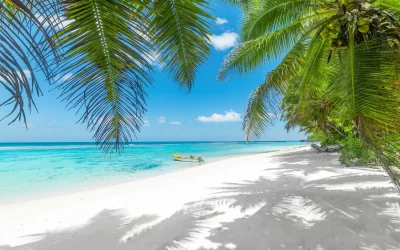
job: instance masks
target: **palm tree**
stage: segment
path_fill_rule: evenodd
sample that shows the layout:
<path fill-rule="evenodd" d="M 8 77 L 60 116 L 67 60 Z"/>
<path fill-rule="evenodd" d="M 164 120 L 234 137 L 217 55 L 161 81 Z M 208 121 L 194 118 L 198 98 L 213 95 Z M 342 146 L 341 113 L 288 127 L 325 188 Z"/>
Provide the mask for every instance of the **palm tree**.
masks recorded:
<path fill-rule="evenodd" d="M 244 6 L 246 10 L 242 27 L 242 43 L 232 50 L 225 59 L 219 73 L 219 79 L 226 79 L 230 73 L 245 74 L 267 62 L 284 57 L 276 68 L 267 74 L 264 82 L 251 94 L 243 126 L 246 133 L 246 138 L 259 137 L 277 116 L 271 114 L 283 106 L 284 117 L 289 119 L 289 127 L 295 125 L 303 126 L 305 122 L 316 122 L 323 127 L 328 120 L 336 120 L 343 124 L 350 122 L 363 142 L 381 154 L 381 160 L 389 165 L 400 165 L 398 161 L 400 146 L 400 87 L 399 83 L 400 61 L 400 2 L 395 0 L 269 0 L 265 1 L 255 0 L 226 0 L 227 2 Z M 292 85 L 296 85 L 297 103 L 287 104 L 293 89 Z M 255 8 L 248 7 L 253 2 L 257 3 Z M 316 121 L 313 112 L 319 115 Z M 282 103 L 278 100 L 282 94 Z M 393 175 L 392 170 L 386 169 Z"/>
<path fill-rule="evenodd" d="M 125 143 L 132 141 L 132 137 L 141 129 L 143 115 L 146 111 L 145 104 L 146 99 L 145 86 L 151 84 L 152 63 L 155 59 L 178 85 L 190 91 L 200 64 L 205 60 L 210 51 L 208 43 L 210 32 L 209 21 L 213 18 L 207 11 L 210 5 L 209 0 L 171 0 L 165 1 L 147 0 L 0 0 L 0 61 L 0 83 L 10 94 L 10 98 L 1 105 L 14 105 L 9 115 L 17 115 L 11 122 L 22 119 L 26 122 L 25 109 L 34 106 L 34 94 L 40 94 L 40 88 L 35 76 L 35 66 L 39 67 L 52 84 L 61 90 L 61 99 L 68 102 L 68 107 L 75 110 L 82 115 L 79 121 L 87 124 L 88 128 L 94 132 L 94 138 L 105 152 L 120 151 Z M 28 101 L 28 106 L 24 104 L 24 99 Z M 26 66 L 30 72 L 23 70 Z"/>

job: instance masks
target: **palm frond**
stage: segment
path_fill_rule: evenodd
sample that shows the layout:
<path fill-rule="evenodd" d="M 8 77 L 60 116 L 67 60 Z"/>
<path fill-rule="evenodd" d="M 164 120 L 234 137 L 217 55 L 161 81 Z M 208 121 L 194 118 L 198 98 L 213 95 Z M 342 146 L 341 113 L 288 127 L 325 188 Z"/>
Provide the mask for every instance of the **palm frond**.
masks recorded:
<path fill-rule="evenodd" d="M 399 1 L 395 0 L 377 0 L 373 2 L 373 5 L 381 8 L 387 10 L 396 12 L 398 15 L 400 12 L 400 5 Z"/>
<path fill-rule="evenodd" d="M 169 73 L 178 84 L 185 86 L 190 90 L 194 82 L 199 65 L 205 61 L 210 52 L 209 43 L 210 32 L 209 21 L 213 18 L 208 12 L 209 0 L 166 0 L 164 1 L 156 1 L 154 8 L 154 14 L 151 26 L 154 27 L 154 34 L 153 38 L 157 50 L 160 54 L 159 62 Z"/>
<path fill-rule="evenodd" d="M 151 67 L 148 56 L 154 51 L 146 34 L 147 28 L 150 22 L 142 6 L 146 6 L 142 0 L 128 1 L 112 0 L 108 1 L 92 0 L 64 0 L 66 15 L 71 22 L 57 34 L 60 38 L 58 45 L 64 51 L 63 60 L 55 74 L 61 76 L 72 74 L 67 81 L 62 83 L 58 86 L 62 91 L 62 98 L 69 102 L 69 107 L 84 111 L 79 122 L 87 123 L 88 128 L 95 131 L 94 138 L 105 152 L 120 151 L 125 143 L 129 143 L 140 128 L 145 107 L 145 92 L 144 87 L 152 81 L 149 74 Z"/>
<path fill-rule="evenodd" d="M 334 83 L 330 88 L 330 95 L 334 104 L 334 109 L 333 116 L 340 117 L 344 120 L 353 121 L 359 135 L 363 142 L 378 151 L 380 155 L 388 154 L 388 158 L 396 159 L 400 148 L 398 143 L 400 126 L 398 122 L 400 118 L 400 89 L 397 83 L 399 80 L 399 63 L 398 58 L 388 43 L 386 39 L 376 38 L 354 46 L 347 51 L 341 54 L 341 58 L 335 57 L 333 66 L 337 73 Z"/>
<path fill-rule="evenodd" d="M 36 107 L 34 100 L 35 95 L 41 95 L 41 91 L 36 78 L 36 69 L 38 68 L 44 72 L 49 78 L 51 69 L 50 64 L 50 60 L 57 57 L 56 50 L 51 35 L 54 31 L 55 27 L 47 24 L 40 20 L 42 16 L 54 11 L 58 6 L 54 1 L 13 0 L 9 0 L 5 2 L 0 2 L 0 86 L 3 86 L 9 97 L 0 102 L 0 107 L 10 107 L 10 111 L 2 120 L 12 116 L 10 123 L 21 120 L 27 124 L 26 115 L 26 109 L 30 110 Z"/>
<path fill-rule="evenodd" d="M 323 14 L 309 16 L 298 20 L 283 28 L 251 40 L 245 42 L 239 45 L 230 52 L 225 58 L 217 77 L 220 80 L 226 79 L 230 73 L 245 74 L 257 68 L 264 63 L 275 59 L 290 49 L 294 44 L 307 38 L 309 35 L 325 25 L 332 20 L 332 12 L 327 12 Z"/>
<path fill-rule="evenodd" d="M 255 89 L 250 96 L 248 102 L 245 116 L 243 122 L 243 128 L 246 137 L 246 141 L 249 141 L 251 139 L 258 139 L 267 128 L 274 123 L 277 115 L 278 105 L 279 103 L 277 98 L 279 94 L 278 90 L 272 86 L 266 85 L 268 84 L 264 84 Z"/>
<path fill-rule="evenodd" d="M 274 123 L 278 116 L 279 108 L 278 95 L 284 93 L 288 85 L 297 75 L 303 69 L 305 61 L 304 55 L 307 48 L 307 44 L 298 42 L 291 50 L 282 61 L 274 70 L 267 74 L 266 78 L 263 84 L 258 87 L 250 96 L 248 102 L 245 116 L 243 122 L 243 129 L 245 132 L 246 140 L 259 138 L 264 130 Z"/>
<path fill-rule="evenodd" d="M 307 105 L 304 105 L 309 97 L 310 99 L 312 95 L 321 85 L 329 84 L 331 74 L 330 73 L 330 66 L 329 68 L 327 60 L 329 53 L 330 41 L 321 39 L 317 36 L 310 40 L 309 49 L 306 56 L 307 60 L 304 71 L 302 72 L 301 81 L 299 85 L 299 94 L 301 97 L 299 101 L 299 105 L 304 109 Z"/>
<path fill-rule="evenodd" d="M 264 0 L 221 0 L 226 4 L 231 6 L 235 6 L 239 7 L 244 10 L 245 14 L 246 13 L 262 5 L 263 1 Z"/>
<path fill-rule="evenodd" d="M 273 0 L 271 1 L 267 1 L 263 4 L 261 9 L 255 10 L 246 15 L 245 19 L 242 26 L 242 36 L 244 41 L 256 38 L 260 36 L 276 30 L 280 29 L 289 25 L 301 17 L 303 18 L 308 15 L 312 15 L 317 5 L 313 3 L 315 1 L 305 0 Z"/>

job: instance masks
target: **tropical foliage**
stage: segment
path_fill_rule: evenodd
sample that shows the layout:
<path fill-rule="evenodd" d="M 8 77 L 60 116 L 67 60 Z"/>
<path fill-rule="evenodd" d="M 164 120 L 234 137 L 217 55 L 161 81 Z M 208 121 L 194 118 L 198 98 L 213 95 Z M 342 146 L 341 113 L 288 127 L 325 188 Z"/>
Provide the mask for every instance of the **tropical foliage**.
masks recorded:
<path fill-rule="evenodd" d="M 259 137 L 262 133 L 278 116 L 286 120 L 288 129 L 298 126 L 307 133 L 322 133 L 345 138 L 350 135 L 360 139 L 362 145 L 374 151 L 394 179 L 395 171 L 391 166 L 399 166 L 400 134 L 400 49 L 400 2 L 396 0 L 256 0 L 237 1 L 225 0 L 232 4 L 238 4 L 246 9 L 242 26 L 242 43 L 232 50 L 225 60 L 220 70 L 219 79 L 227 79 L 231 73 L 245 74 L 257 68 L 264 63 L 283 58 L 277 67 L 266 75 L 265 80 L 250 96 L 243 126 L 248 139 Z M 276 111 L 282 111 L 282 115 L 276 115 Z M 251 8 L 252 3 L 257 7 Z"/>
<path fill-rule="evenodd" d="M 142 125 L 142 117 L 146 110 L 146 99 L 145 86 L 152 83 L 151 73 L 153 64 L 161 65 L 175 81 L 178 85 L 190 90 L 199 67 L 209 53 L 208 39 L 210 32 L 209 21 L 212 17 L 207 11 L 210 4 L 208 0 L 72 0 L 0 0 L 0 82 L 10 97 L 1 106 L 12 106 L 9 115 L 17 115 L 10 122 L 22 119 L 26 122 L 25 109 L 34 106 L 34 94 L 40 94 L 40 87 L 35 76 L 35 68 L 39 67 L 52 84 L 61 90 L 61 99 L 68 102 L 68 107 L 81 114 L 80 122 L 86 123 L 89 129 L 94 131 L 94 138 L 106 152 L 120 151 L 125 143 L 131 141 Z"/>

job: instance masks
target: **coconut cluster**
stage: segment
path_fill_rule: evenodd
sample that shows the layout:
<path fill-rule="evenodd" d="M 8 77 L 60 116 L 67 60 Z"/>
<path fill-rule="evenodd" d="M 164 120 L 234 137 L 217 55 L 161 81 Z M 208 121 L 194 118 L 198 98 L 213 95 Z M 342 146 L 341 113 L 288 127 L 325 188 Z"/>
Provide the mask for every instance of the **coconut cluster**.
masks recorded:
<path fill-rule="evenodd" d="M 339 48 L 348 46 L 349 40 L 349 29 L 352 28 L 352 34 L 355 38 L 355 43 L 359 44 L 367 40 L 373 39 L 375 37 L 392 37 L 392 46 L 398 48 L 400 47 L 400 26 L 397 22 L 395 17 L 393 17 L 391 13 L 372 7 L 367 1 L 363 2 L 357 1 L 342 1 L 342 5 L 339 5 L 338 20 L 331 22 L 321 31 L 320 35 L 324 41 L 330 39 L 331 43 L 330 49 L 333 51 Z"/>

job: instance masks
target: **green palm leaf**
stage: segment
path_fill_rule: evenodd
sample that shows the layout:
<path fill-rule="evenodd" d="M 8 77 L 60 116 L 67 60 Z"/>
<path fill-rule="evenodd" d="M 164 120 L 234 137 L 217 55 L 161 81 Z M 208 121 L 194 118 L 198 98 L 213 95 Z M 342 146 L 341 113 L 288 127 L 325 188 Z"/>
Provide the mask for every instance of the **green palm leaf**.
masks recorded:
<path fill-rule="evenodd" d="M 261 9 L 255 10 L 246 15 L 242 28 L 242 36 L 244 41 L 256 38 L 262 35 L 266 34 L 290 25 L 297 19 L 312 15 L 317 7 L 321 7 L 313 3 L 316 1 L 304 0 L 279 0 L 274 1 L 267 1 L 263 4 Z"/>
<path fill-rule="evenodd" d="M 289 50 L 293 45 L 304 40 L 311 34 L 332 20 L 332 12 L 327 12 L 323 14 L 314 15 L 302 18 L 283 28 L 248 41 L 246 41 L 234 48 L 225 58 L 217 77 L 220 80 L 226 79 L 231 72 L 235 72 L 241 74 L 247 73 L 257 68 L 264 63 L 278 58 L 282 54 Z"/>
<path fill-rule="evenodd" d="M 178 84 L 186 86 L 190 90 L 194 82 L 199 65 L 205 61 L 210 51 L 208 43 L 210 34 L 209 22 L 213 17 L 207 12 L 209 4 L 209 0 L 166 0 L 164 1 L 157 1 L 153 8 L 154 13 L 151 25 L 154 29 L 154 44 L 160 55 L 159 61 Z"/>
<path fill-rule="evenodd" d="M 280 94 L 285 93 L 287 86 L 294 78 L 298 77 L 297 73 L 303 71 L 305 60 L 304 56 L 308 46 L 306 44 L 298 42 L 291 50 L 277 67 L 267 75 L 264 83 L 257 88 L 250 96 L 248 102 L 245 116 L 243 122 L 243 129 L 245 132 L 246 140 L 259 138 L 264 130 L 275 122 L 279 108 L 277 97 Z"/>
<path fill-rule="evenodd" d="M 392 11 L 394 11 L 398 13 L 400 13 L 400 5 L 399 1 L 395 0 L 377 0 L 373 2 L 373 5 L 385 9 Z"/>
<path fill-rule="evenodd" d="M 359 136 L 364 143 L 375 150 L 383 163 L 385 168 L 395 181 L 395 172 L 391 166 L 399 166 L 398 158 L 399 146 L 399 134 L 400 126 L 398 122 L 400 118 L 400 89 L 398 85 L 400 71 L 398 57 L 386 39 L 377 38 L 358 45 L 350 46 L 349 49 L 342 52 L 340 57 L 334 57 L 332 63 L 332 68 L 337 72 L 329 89 L 331 101 L 334 105 L 331 116 L 340 118 L 343 121 L 352 121 Z M 397 178 L 397 186 L 400 184 Z"/>
<path fill-rule="evenodd" d="M 190 1 L 186 0 L 153 1 L 143 0 L 94 0 L 70 1 L 64 0 L 65 14 L 71 23 L 58 33 L 58 47 L 64 52 L 62 62 L 54 73 L 59 78 L 72 74 L 70 78 L 58 86 L 62 91 L 62 99 L 69 102 L 68 107 L 77 109 L 83 113 L 80 122 L 86 123 L 89 129 L 95 131 L 94 138 L 105 152 L 120 151 L 125 143 L 129 143 L 140 129 L 145 111 L 146 98 L 145 87 L 152 82 L 151 76 L 153 60 L 158 59 L 157 63 L 167 71 L 177 83 L 191 89 L 200 64 L 205 60 L 210 51 L 208 41 L 210 27 L 208 23 L 213 17 L 207 13 L 209 2 L 205 0 Z"/>
<path fill-rule="evenodd" d="M 145 111 L 145 93 L 143 87 L 151 81 L 149 73 L 151 69 L 147 56 L 153 52 L 151 44 L 145 35 L 147 26 L 150 22 L 142 9 L 144 1 L 126 1 L 112 0 L 108 1 L 92 0 L 69 0 L 64 2 L 69 20 L 74 20 L 58 33 L 60 49 L 65 50 L 63 61 L 59 66 L 59 70 L 55 73 L 62 76 L 72 73 L 70 78 L 59 86 L 62 91 L 63 100 L 68 100 L 71 108 L 77 108 L 84 111 L 80 121 L 86 123 L 89 129 L 95 130 L 94 138 L 106 152 L 121 151 L 123 144 L 132 141 L 131 136 L 140 130 L 142 116 Z"/>
<path fill-rule="evenodd" d="M 10 96 L 0 102 L 0 107 L 10 108 L 9 112 L 2 120 L 12 116 L 10 123 L 21 120 L 27 125 L 25 109 L 31 110 L 36 107 L 34 100 L 35 95 L 41 95 L 41 91 L 36 76 L 36 68 L 41 69 L 49 78 L 51 69 L 49 62 L 57 57 L 53 41 L 50 36 L 55 29 L 55 25 L 48 25 L 42 17 L 57 10 L 57 3 L 47 1 L 21 0 L 9 0 L 0 2 L 0 84 Z"/>

